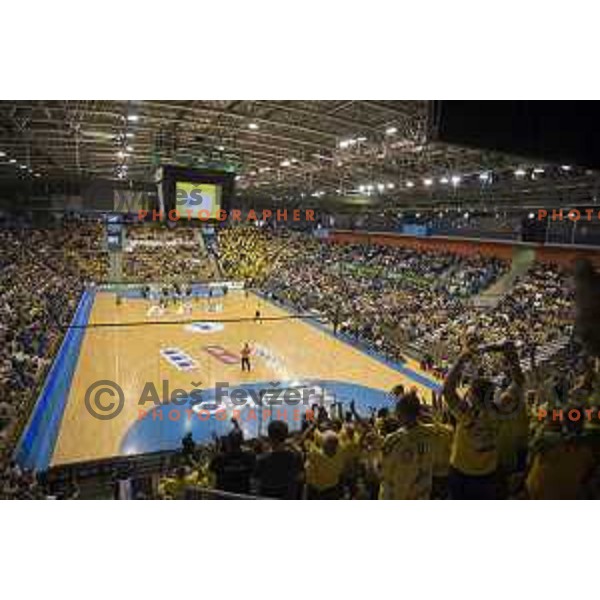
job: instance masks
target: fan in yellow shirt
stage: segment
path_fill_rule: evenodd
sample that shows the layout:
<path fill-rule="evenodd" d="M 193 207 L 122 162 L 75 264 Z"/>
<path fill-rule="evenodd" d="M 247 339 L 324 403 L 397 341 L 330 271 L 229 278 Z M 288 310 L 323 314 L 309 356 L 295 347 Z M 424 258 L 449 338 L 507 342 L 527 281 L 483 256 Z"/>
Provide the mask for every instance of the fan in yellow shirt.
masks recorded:
<path fill-rule="evenodd" d="M 343 489 L 342 485 L 347 463 L 347 455 L 341 447 L 337 433 L 330 429 L 321 434 L 317 432 L 313 439 L 308 441 L 306 447 L 307 458 L 305 467 L 308 499 L 337 499 L 342 497 Z"/>
<path fill-rule="evenodd" d="M 456 421 L 456 426 L 450 458 L 449 488 L 451 497 L 455 499 L 492 499 L 498 496 L 498 482 L 497 473 L 499 457 L 498 446 L 499 415 L 493 401 L 493 385 L 491 381 L 476 376 L 471 383 L 464 399 L 459 396 L 457 389 L 465 364 L 472 358 L 473 349 L 469 349 L 462 353 L 448 375 L 444 384 L 443 393 L 449 408 Z M 500 352 L 504 354 L 513 385 L 520 389 L 524 380 L 514 345 L 510 341 L 477 348 L 478 357 L 487 352 Z M 518 392 L 513 392 L 516 397 L 521 398 Z"/>
<path fill-rule="evenodd" d="M 158 488 L 159 496 L 166 499 L 182 499 L 186 488 L 196 485 L 198 482 L 198 472 L 192 472 L 188 467 L 178 467 L 175 477 L 168 477 L 163 479 L 159 484 Z"/>
<path fill-rule="evenodd" d="M 451 426 L 436 420 L 425 425 L 431 429 L 434 435 L 432 482 L 432 499 L 444 499 L 447 495 L 447 483 L 449 471 L 450 457 L 454 432 Z"/>
<path fill-rule="evenodd" d="M 409 393 L 399 401 L 396 411 L 401 426 L 398 430 L 386 436 L 383 443 L 382 454 L 380 499 L 429 499 L 431 495 L 435 440 L 436 434 L 430 426 L 420 423 L 418 419 L 420 408 L 420 403 L 418 397 L 415 393 Z"/>

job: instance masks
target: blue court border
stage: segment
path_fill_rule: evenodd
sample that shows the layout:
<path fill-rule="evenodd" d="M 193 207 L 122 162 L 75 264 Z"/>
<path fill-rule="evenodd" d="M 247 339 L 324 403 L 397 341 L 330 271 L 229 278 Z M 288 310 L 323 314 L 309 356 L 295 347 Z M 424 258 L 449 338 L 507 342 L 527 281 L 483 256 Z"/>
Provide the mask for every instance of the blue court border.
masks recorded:
<path fill-rule="evenodd" d="M 67 330 L 57 355 L 47 375 L 33 411 L 15 450 L 14 458 L 20 466 L 42 472 L 48 468 L 54 450 L 80 352 L 81 346 L 86 330 L 82 325 L 87 325 L 95 297 L 95 290 L 83 290 L 83 292 L 71 323 L 72 327 Z"/>

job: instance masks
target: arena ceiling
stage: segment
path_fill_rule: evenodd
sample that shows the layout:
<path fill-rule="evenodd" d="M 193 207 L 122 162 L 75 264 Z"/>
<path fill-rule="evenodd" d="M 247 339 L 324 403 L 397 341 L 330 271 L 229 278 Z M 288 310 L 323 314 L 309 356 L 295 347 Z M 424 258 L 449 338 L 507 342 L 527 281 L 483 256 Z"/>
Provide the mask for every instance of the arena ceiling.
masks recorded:
<path fill-rule="evenodd" d="M 428 141 L 428 101 L 226 101 L 0 101 L 0 179 L 41 180 L 107 178 L 149 182 L 160 163 L 223 168 L 237 173 L 237 189 L 247 195 L 295 195 L 305 197 L 339 197 L 433 198 L 459 194 L 533 194 L 542 197 L 557 190 L 585 190 L 586 198 L 597 188 L 597 174 L 567 165 L 545 165 L 519 158 Z"/>

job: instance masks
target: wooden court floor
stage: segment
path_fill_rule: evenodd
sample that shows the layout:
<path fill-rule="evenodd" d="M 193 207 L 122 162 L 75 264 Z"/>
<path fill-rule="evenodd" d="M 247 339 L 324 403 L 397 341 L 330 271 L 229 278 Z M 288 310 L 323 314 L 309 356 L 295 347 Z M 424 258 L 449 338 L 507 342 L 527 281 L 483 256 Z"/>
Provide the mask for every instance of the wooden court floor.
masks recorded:
<path fill-rule="evenodd" d="M 257 296 L 240 291 L 230 291 L 227 295 L 211 302 L 221 305 L 219 312 L 209 312 L 208 299 L 194 299 L 192 315 L 179 314 L 172 304 L 163 316 L 148 316 L 149 301 L 142 299 L 126 299 L 118 306 L 114 293 L 98 292 L 90 317 L 89 324 L 112 324 L 111 326 L 91 327 L 86 330 L 51 463 L 58 464 L 120 455 L 122 441 L 140 413 L 139 400 L 148 381 L 160 392 L 167 381 L 168 389 L 196 387 L 200 381 L 203 389 L 214 387 L 215 383 L 226 381 L 231 385 L 265 381 L 284 381 L 311 378 L 342 381 L 387 391 L 397 383 L 418 387 L 424 399 L 429 399 L 431 391 L 406 375 L 336 338 L 322 329 L 299 319 L 256 322 L 253 318 L 258 307 L 264 317 L 290 316 L 287 311 Z M 115 381 L 122 389 L 126 400 L 122 411 L 112 420 L 95 419 L 85 406 L 84 398 L 89 386 L 100 380 Z M 217 347 L 238 358 L 244 342 L 249 342 L 253 350 L 251 372 L 241 372 L 239 359 L 229 364 L 207 351 L 206 346 Z M 205 331 L 190 331 L 189 323 L 167 324 L 166 320 L 214 322 L 220 319 L 247 319 L 242 321 L 225 322 Z M 164 349 L 174 349 L 185 358 L 180 363 L 191 359 L 192 368 L 182 369 L 164 355 Z M 414 363 L 409 366 L 418 372 Z"/>

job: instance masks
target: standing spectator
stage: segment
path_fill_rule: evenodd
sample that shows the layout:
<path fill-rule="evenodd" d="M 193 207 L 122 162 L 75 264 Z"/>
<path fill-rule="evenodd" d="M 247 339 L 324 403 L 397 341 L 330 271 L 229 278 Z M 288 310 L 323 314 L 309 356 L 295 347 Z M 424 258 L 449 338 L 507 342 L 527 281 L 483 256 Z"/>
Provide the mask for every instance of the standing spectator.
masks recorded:
<path fill-rule="evenodd" d="M 418 397 L 415 393 L 409 393 L 402 397 L 397 404 L 396 413 L 400 427 L 397 431 L 387 435 L 383 443 L 382 454 L 382 477 L 380 499 L 429 499 L 431 495 L 435 440 L 435 434 L 433 430 L 419 421 L 420 403 Z"/>
<path fill-rule="evenodd" d="M 268 439 L 271 446 L 271 451 L 258 457 L 255 474 L 258 484 L 258 496 L 282 499 L 294 499 L 299 498 L 300 494 L 303 472 L 302 458 L 299 452 L 287 444 L 288 432 L 287 422 L 277 420 L 269 423 L 268 430 Z"/>
<path fill-rule="evenodd" d="M 242 449 L 243 435 L 241 430 L 235 421 L 235 429 L 224 438 L 222 450 L 212 460 L 208 469 L 215 474 L 217 488 L 224 491 L 237 494 L 250 494 L 250 482 L 255 466 L 256 458 L 253 452 Z"/>

